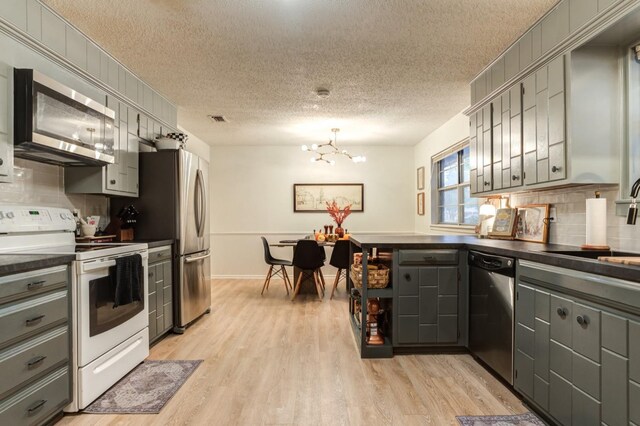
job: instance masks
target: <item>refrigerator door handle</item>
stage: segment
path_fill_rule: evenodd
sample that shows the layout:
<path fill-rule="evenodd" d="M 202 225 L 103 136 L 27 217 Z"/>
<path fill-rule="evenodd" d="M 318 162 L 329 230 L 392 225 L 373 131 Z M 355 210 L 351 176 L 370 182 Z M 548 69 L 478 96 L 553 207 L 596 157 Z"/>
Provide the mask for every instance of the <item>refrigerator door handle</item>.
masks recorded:
<path fill-rule="evenodd" d="M 185 263 L 190 263 L 205 259 L 210 257 L 212 253 L 208 252 L 204 255 L 193 257 L 186 257 L 185 259 Z"/>
<path fill-rule="evenodd" d="M 201 200 L 201 227 L 200 225 L 201 231 L 201 236 L 203 236 L 206 228 L 207 215 L 208 209 L 208 203 L 205 183 L 202 171 L 198 168 L 198 174 L 200 178 Z"/>
<path fill-rule="evenodd" d="M 196 231 L 196 235 L 201 238 L 201 192 L 199 187 L 200 185 L 200 171 L 198 170 L 196 174 L 194 189 L 195 194 L 194 195 L 194 215 Z"/>
<path fill-rule="evenodd" d="M 199 203 L 198 210 L 198 216 L 197 233 L 198 237 L 203 237 L 205 225 L 206 215 L 206 197 L 204 185 L 204 181 L 202 172 L 199 168 L 197 171 L 197 178 L 196 178 L 199 194 L 198 199 Z"/>

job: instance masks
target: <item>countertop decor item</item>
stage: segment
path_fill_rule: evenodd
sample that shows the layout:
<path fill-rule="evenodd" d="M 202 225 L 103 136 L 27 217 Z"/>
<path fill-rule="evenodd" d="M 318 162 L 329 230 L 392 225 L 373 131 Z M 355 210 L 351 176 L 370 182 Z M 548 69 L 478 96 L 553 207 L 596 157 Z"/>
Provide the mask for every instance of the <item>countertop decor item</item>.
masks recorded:
<path fill-rule="evenodd" d="M 517 212 L 516 208 L 501 208 L 496 210 L 495 218 L 492 230 L 488 232 L 489 237 L 507 238 L 513 239 L 515 231 L 515 227 Z"/>
<path fill-rule="evenodd" d="M 350 212 L 364 212 L 364 194 L 363 189 L 364 185 L 360 183 L 305 183 L 303 184 L 294 184 L 293 193 L 294 212 L 302 212 L 306 213 L 317 212 L 325 212 L 327 207 L 326 202 L 335 201 L 340 205 L 351 205 Z"/>
<path fill-rule="evenodd" d="M 488 198 L 485 203 L 480 206 L 479 213 L 479 221 L 476 230 L 477 236 L 480 238 L 486 238 L 488 235 L 490 230 L 492 230 L 494 224 L 496 213 L 496 208 L 491 202 Z"/>
<path fill-rule="evenodd" d="M 309 151 L 313 152 L 315 156 L 311 158 L 311 162 L 324 162 L 334 166 L 336 160 L 324 158 L 327 157 L 341 155 L 345 156 L 355 163 L 366 162 L 366 157 L 361 155 L 353 156 L 346 151 L 348 150 L 340 150 L 337 146 L 337 133 L 341 130 L 338 128 L 334 128 L 330 130 L 334 133 L 334 139 L 326 143 L 318 145 L 313 143 L 310 147 L 306 145 L 302 145 L 302 151 L 306 152 Z"/>
<path fill-rule="evenodd" d="M 342 228 L 342 224 L 346 218 L 350 215 L 351 211 L 351 204 L 347 205 L 342 209 L 340 209 L 336 201 L 334 200 L 331 202 L 326 202 L 328 212 L 337 225 L 335 229 L 335 234 L 341 239 L 344 235 L 344 229 Z"/>
<path fill-rule="evenodd" d="M 516 240 L 528 241 L 540 243 L 547 243 L 548 239 L 549 217 L 549 204 L 534 204 L 522 206 L 517 208 L 518 214 L 517 213 Z"/>

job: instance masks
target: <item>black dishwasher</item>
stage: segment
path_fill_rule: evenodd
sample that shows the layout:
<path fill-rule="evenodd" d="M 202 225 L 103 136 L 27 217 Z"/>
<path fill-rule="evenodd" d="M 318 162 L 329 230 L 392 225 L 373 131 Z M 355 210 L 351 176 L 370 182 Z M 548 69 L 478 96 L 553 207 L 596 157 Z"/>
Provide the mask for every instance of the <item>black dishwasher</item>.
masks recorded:
<path fill-rule="evenodd" d="M 491 255 L 470 250 L 468 258 L 470 281 L 469 348 L 472 354 L 484 362 L 507 382 L 513 385 L 513 352 L 514 330 L 514 294 L 515 260 L 511 258 Z"/>

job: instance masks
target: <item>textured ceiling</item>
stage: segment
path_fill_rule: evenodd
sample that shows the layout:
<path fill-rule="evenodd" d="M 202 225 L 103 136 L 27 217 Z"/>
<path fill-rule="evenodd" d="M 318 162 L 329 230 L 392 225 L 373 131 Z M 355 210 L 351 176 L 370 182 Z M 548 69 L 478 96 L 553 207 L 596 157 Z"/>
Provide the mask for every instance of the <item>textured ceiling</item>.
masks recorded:
<path fill-rule="evenodd" d="M 339 141 L 345 144 L 414 145 L 469 104 L 468 82 L 558 0 L 344 0 L 340 1 L 296 0 L 231 0 L 223 1 L 201 0 L 43 0 L 50 6 L 179 106 L 179 123 L 210 144 L 297 144 L 329 140 L 332 127 L 340 127 Z M 230 123 L 213 124 L 207 114 L 224 115 Z M 314 93 L 319 86 L 331 90 L 330 98 L 320 99 Z"/>

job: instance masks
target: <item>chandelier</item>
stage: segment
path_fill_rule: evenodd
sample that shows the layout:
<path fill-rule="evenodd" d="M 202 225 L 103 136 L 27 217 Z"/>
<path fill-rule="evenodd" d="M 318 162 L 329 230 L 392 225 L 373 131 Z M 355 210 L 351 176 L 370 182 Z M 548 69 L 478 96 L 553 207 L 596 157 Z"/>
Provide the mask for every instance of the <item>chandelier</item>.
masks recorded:
<path fill-rule="evenodd" d="M 337 146 L 337 133 L 341 130 L 338 128 L 334 128 L 330 130 L 334 133 L 334 139 L 322 144 L 312 144 L 310 148 L 306 145 L 302 145 L 302 151 L 311 151 L 316 155 L 311 158 L 311 162 L 325 162 L 332 165 L 335 165 L 335 159 L 324 158 L 339 155 L 344 155 L 355 163 L 366 162 L 366 157 L 358 155 L 359 156 L 353 156 L 345 150 L 340 150 Z"/>

